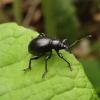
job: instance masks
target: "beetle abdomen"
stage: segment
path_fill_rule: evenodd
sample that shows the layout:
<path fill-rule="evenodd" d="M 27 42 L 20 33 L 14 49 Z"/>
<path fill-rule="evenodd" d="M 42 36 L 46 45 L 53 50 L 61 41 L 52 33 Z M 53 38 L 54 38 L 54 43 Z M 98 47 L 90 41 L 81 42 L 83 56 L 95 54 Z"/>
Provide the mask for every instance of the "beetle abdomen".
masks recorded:
<path fill-rule="evenodd" d="M 50 39 L 46 38 L 38 38 L 40 39 L 37 38 L 33 40 L 32 40 L 29 45 L 28 50 L 31 54 L 37 53 L 41 53 L 39 54 L 44 53 L 46 53 L 44 52 L 50 51 L 49 45 L 50 41 Z"/>

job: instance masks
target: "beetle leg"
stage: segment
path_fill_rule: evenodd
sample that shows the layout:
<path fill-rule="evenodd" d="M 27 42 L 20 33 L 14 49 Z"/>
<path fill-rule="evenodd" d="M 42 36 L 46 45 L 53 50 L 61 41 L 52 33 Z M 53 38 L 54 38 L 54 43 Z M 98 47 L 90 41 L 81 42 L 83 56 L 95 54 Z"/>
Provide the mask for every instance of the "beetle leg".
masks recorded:
<path fill-rule="evenodd" d="M 52 52 L 53 51 L 49 52 L 50 53 L 46 55 L 45 60 L 45 72 L 43 73 L 42 78 L 44 78 L 48 71 L 47 64 L 48 60 L 51 58 Z"/>
<path fill-rule="evenodd" d="M 35 60 L 41 57 L 42 56 L 33 56 L 31 59 L 30 57 L 29 64 L 28 68 L 24 69 L 24 71 L 32 70 L 31 69 L 31 64 L 32 60 Z"/>
<path fill-rule="evenodd" d="M 70 64 L 63 56 L 61 52 L 60 54 L 58 50 L 57 52 L 57 55 L 66 62 L 67 62 L 71 71 L 72 71 L 72 69 Z"/>
<path fill-rule="evenodd" d="M 68 39 L 65 39 L 61 42 L 64 44 L 66 44 L 67 40 Z"/>
<path fill-rule="evenodd" d="M 39 37 L 45 37 L 47 36 L 43 33 L 41 33 L 40 32 Z"/>

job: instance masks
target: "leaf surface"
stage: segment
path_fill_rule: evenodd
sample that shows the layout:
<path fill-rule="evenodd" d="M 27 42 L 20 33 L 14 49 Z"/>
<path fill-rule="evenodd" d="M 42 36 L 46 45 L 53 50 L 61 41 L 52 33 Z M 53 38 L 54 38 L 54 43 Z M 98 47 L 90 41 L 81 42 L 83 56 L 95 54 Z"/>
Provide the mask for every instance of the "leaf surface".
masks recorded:
<path fill-rule="evenodd" d="M 43 57 L 38 60 L 32 62 L 32 70 L 26 73 L 22 70 L 28 67 L 28 63 L 31 56 L 28 52 L 27 48 L 30 41 L 38 35 L 38 33 L 25 28 L 14 23 L 7 23 L 5 24 L 1 24 L 0 27 L 0 100 L 99 100 L 98 96 L 97 96 L 93 87 L 87 78 L 85 74 L 82 66 L 76 59 L 73 55 L 68 53 L 69 52 L 61 51 L 64 56 L 71 64 L 73 70 L 71 72 L 70 70 L 67 63 L 62 60 L 58 57 L 54 51 L 53 52 L 52 58 L 48 61 L 48 73 L 44 79 L 41 77 L 44 71 L 44 57 Z"/>

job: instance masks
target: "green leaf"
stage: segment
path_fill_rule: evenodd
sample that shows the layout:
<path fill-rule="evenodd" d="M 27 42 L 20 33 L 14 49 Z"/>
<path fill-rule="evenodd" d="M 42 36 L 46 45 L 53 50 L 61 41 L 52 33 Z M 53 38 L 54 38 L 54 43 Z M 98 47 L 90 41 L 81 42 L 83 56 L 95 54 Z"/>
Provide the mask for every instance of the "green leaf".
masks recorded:
<path fill-rule="evenodd" d="M 90 59 L 86 60 L 82 59 L 80 60 L 84 66 L 85 71 L 90 80 L 93 84 L 96 89 L 97 92 L 100 96 L 100 76 L 99 78 L 100 74 L 100 60 L 96 59 Z"/>
<path fill-rule="evenodd" d="M 38 33 L 17 25 L 14 23 L 9 23 L 5 24 L 1 24 L 0 27 L 0 100 L 99 100 L 99 99 L 93 87 L 87 78 L 85 74 L 81 64 L 77 61 L 73 55 L 68 53 L 69 52 L 61 51 L 66 59 L 71 63 L 72 67 L 73 70 L 71 72 L 70 70 L 67 63 L 62 60 L 58 57 L 54 51 L 53 52 L 52 58 L 48 62 L 48 73 L 44 79 L 41 77 L 44 71 L 44 57 L 38 60 L 32 62 L 32 70 L 26 73 L 24 73 L 23 68 L 27 68 L 29 59 L 32 56 L 28 53 L 27 48 L 29 43 L 31 39 L 37 37 Z"/>

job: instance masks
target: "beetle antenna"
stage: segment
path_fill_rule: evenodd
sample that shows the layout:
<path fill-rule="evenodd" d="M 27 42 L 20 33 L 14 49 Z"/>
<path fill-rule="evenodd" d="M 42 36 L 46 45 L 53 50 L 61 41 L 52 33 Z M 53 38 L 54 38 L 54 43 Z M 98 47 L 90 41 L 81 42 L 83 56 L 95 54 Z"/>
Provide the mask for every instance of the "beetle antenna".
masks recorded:
<path fill-rule="evenodd" d="M 69 48 L 73 47 L 74 45 L 81 41 L 85 38 L 91 38 L 93 36 L 91 35 L 87 35 L 87 36 L 82 38 L 78 40 L 77 40 L 70 45 Z"/>

